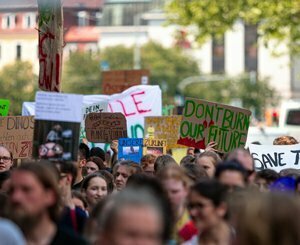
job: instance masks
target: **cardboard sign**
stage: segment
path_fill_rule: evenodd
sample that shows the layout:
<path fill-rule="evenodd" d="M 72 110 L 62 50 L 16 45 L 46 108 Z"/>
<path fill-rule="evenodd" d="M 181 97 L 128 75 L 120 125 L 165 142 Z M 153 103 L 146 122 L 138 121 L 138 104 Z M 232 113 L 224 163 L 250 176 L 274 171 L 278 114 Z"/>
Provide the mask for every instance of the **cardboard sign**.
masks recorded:
<path fill-rule="evenodd" d="M 290 145 L 260 145 L 250 144 L 249 147 L 250 152 L 254 160 L 256 170 L 260 171 L 264 169 L 272 169 L 278 172 L 283 169 L 290 168 L 300 169 L 300 144 Z"/>
<path fill-rule="evenodd" d="M 213 141 L 217 143 L 216 149 L 222 152 L 229 152 L 236 148 L 245 146 L 247 138 L 248 129 L 250 125 L 250 120 L 251 112 L 248 110 L 208 101 L 190 98 L 186 98 L 182 121 L 180 127 L 180 137 L 177 143 L 180 144 L 197 148 L 204 149 L 209 142 Z"/>
<path fill-rule="evenodd" d="M 176 144 L 179 137 L 179 131 L 180 125 L 182 118 L 182 116 L 162 116 L 160 117 L 145 117 L 145 125 L 144 127 L 146 131 L 149 127 L 154 127 L 154 138 L 161 139 L 166 139 L 167 141 L 167 149 L 177 148 L 181 148 L 185 146 L 180 145 Z"/>
<path fill-rule="evenodd" d="M 22 159 L 31 158 L 32 152 L 33 131 L 34 129 L 34 116 L 10 116 L 8 117 L 0 117 L 0 145 L 2 145 L 9 149 L 13 154 L 13 159 Z"/>
<path fill-rule="evenodd" d="M 150 154 L 152 154 L 157 156 L 161 155 L 166 154 L 167 145 L 167 141 L 164 139 L 155 139 L 145 138 L 143 142 L 144 147 L 143 151 L 143 155 Z"/>
<path fill-rule="evenodd" d="M 117 93 L 120 93 L 129 88 L 133 86 L 143 84 L 143 85 L 147 85 L 148 84 L 149 76 L 149 70 L 116 70 L 112 71 L 106 71 L 102 72 L 102 93 L 105 94 L 109 95 Z"/>
<path fill-rule="evenodd" d="M 83 95 L 42 92 L 37 92 L 36 97 L 36 111 L 33 147 L 33 157 L 38 159 L 59 160 L 77 161 L 79 140 L 80 126 L 82 119 Z"/>
<path fill-rule="evenodd" d="M 0 99 L 0 116 L 8 116 L 9 109 L 10 103 L 10 101 L 8 100 Z"/>
<path fill-rule="evenodd" d="M 140 163 L 140 161 L 143 155 L 143 139 L 141 138 L 120 138 L 118 141 L 118 159 L 121 160 L 130 160 Z"/>
<path fill-rule="evenodd" d="M 103 113 L 89 113 L 86 118 L 85 122 L 86 134 L 88 141 L 98 143 L 107 143 L 111 142 L 120 138 L 127 138 L 127 129 L 126 120 L 125 116 L 121 113 L 113 113 L 105 112 Z"/>

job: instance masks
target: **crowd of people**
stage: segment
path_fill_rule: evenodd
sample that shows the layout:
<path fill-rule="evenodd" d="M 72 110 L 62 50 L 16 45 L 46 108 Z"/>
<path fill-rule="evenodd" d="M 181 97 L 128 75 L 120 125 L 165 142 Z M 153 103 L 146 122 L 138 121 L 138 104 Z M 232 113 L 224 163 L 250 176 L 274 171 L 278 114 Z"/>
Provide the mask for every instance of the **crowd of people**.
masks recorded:
<path fill-rule="evenodd" d="M 129 160 L 117 159 L 118 149 L 115 141 L 111 147 L 112 157 L 99 147 L 89 148 L 84 142 L 79 145 L 78 162 L 49 161 L 43 160 L 16 164 L 10 151 L 0 145 L 0 244 L 35 244 L 39 245 L 58 244 L 143 245 L 182 244 L 186 245 L 207 244 L 225 245 L 229 244 L 244 245 L 281 245 L 300 244 L 300 173 L 300 169 L 284 169 L 279 173 L 270 169 L 255 171 L 254 161 L 247 149 L 236 149 L 227 154 L 218 153 L 213 141 L 203 150 L 188 148 L 186 154 L 179 163 L 175 161 L 171 153 L 158 156 L 150 154 L 144 155 L 139 163 Z M 274 140 L 274 144 L 298 144 L 297 140 L 287 135 Z"/>

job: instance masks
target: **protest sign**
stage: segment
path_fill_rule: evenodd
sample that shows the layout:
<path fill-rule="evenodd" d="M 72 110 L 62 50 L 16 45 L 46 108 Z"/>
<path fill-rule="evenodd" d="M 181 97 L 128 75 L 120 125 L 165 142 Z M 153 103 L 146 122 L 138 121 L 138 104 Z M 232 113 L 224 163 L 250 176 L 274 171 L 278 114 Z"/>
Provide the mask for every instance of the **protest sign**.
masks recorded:
<path fill-rule="evenodd" d="M 250 144 L 249 147 L 250 152 L 254 160 L 256 170 L 260 171 L 264 169 L 272 169 L 278 172 L 286 168 L 293 168 L 300 169 L 300 144 L 290 145 L 260 145 Z"/>
<path fill-rule="evenodd" d="M 167 145 L 167 141 L 164 139 L 157 139 L 145 138 L 143 141 L 143 155 L 150 154 L 156 155 L 157 156 L 161 155 L 166 154 Z"/>
<path fill-rule="evenodd" d="M 71 160 L 76 161 L 78 152 L 79 138 L 80 124 L 82 120 L 82 109 L 83 105 L 82 101 L 83 97 L 82 95 L 56 93 L 42 92 L 37 92 L 36 97 L 35 114 L 36 112 L 35 121 L 33 151 L 33 155 L 35 158 L 55 160 Z"/>
<path fill-rule="evenodd" d="M 182 116 L 162 116 L 158 117 L 145 117 L 145 125 L 144 127 L 147 131 L 148 127 L 153 127 L 154 129 L 154 138 L 161 139 L 166 139 L 167 141 L 167 149 L 178 148 L 182 148 L 183 146 L 182 145 L 178 145 L 177 142 L 179 135 L 179 131 L 180 125 L 182 118 Z"/>
<path fill-rule="evenodd" d="M 8 100 L 0 99 L 0 116 L 7 116 L 9 111 L 10 101 Z"/>
<path fill-rule="evenodd" d="M 86 116 L 85 125 L 86 130 L 86 134 L 88 141 L 98 143 L 109 143 L 120 138 L 124 138 L 127 137 L 127 129 L 126 120 L 125 116 L 121 113 L 115 113 L 105 112 L 103 113 L 90 113 Z"/>
<path fill-rule="evenodd" d="M 208 101 L 190 98 L 186 98 L 182 121 L 180 127 L 180 137 L 177 143 L 180 144 L 197 148 L 204 149 L 209 142 L 213 141 L 217 143 L 216 149 L 222 152 L 229 152 L 236 148 L 244 146 L 246 142 L 248 129 L 250 125 L 250 120 L 251 112 L 248 110 Z"/>
<path fill-rule="evenodd" d="M 118 141 L 118 159 L 121 160 L 131 160 L 135 162 L 140 163 L 140 161 L 143 155 L 143 139 L 141 138 L 120 138 Z"/>
<path fill-rule="evenodd" d="M 32 143 L 33 139 L 34 121 L 34 116 L 9 116 L 7 117 L 0 117 L 0 145 L 2 145 L 9 149 L 12 153 L 14 159 L 23 159 L 30 158 L 32 154 Z"/>
<path fill-rule="evenodd" d="M 143 84 L 143 85 L 147 85 L 148 84 L 149 76 L 149 70 L 113 70 L 111 71 L 106 71 L 102 72 L 102 93 L 108 95 L 119 93 L 120 93 L 129 88 L 133 86 Z"/>

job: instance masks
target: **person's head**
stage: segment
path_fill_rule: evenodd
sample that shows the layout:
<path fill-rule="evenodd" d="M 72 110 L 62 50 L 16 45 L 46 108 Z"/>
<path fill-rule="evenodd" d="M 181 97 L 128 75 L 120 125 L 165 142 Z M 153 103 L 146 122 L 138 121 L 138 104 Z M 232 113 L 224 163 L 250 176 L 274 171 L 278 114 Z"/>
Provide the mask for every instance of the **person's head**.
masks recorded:
<path fill-rule="evenodd" d="M 293 137 L 291 136 L 280 136 L 281 137 L 277 137 L 275 140 L 274 138 L 273 145 L 291 145 L 300 143 Z"/>
<path fill-rule="evenodd" d="M 61 193 L 63 196 L 70 192 L 73 185 L 75 181 L 77 174 L 77 169 L 74 163 L 72 162 L 58 162 L 55 164 L 58 170 L 59 174 L 59 185 L 61 192 Z"/>
<path fill-rule="evenodd" d="M 27 163 L 20 166 L 13 171 L 11 177 L 10 189 L 8 194 L 9 200 L 10 213 L 13 220 L 23 229 L 33 229 L 40 221 L 43 218 L 56 222 L 59 216 L 59 212 L 61 207 L 60 196 L 58 185 L 58 175 L 54 166 L 46 163 Z"/>
<path fill-rule="evenodd" d="M 195 159 L 194 155 L 188 155 L 184 157 L 183 157 L 180 162 L 180 166 L 184 166 L 186 164 L 192 164 L 190 163 L 194 164 L 195 160 Z"/>
<path fill-rule="evenodd" d="M 90 154 L 91 157 L 94 156 L 101 158 L 103 162 L 107 159 L 105 159 L 105 154 L 104 150 L 99 147 L 93 147 L 92 149 L 91 147 Z"/>
<path fill-rule="evenodd" d="M 115 183 L 116 189 L 119 191 L 123 189 L 126 185 L 128 178 L 133 174 L 142 172 L 142 170 L 140 166 L 136 163 L 132 161 L 128 160 L 123 160 L 125 161 L 121 161 L 114 166 L 113 172 Z"/>
<path fill-rule="evenodd" d="M 117 245 L 130 245 L 135 244 L 152 245 L 160 245 L 164 244 L 164 237 L 166 226 L 166 222 L 164 219 L 163 208 L 159 199 L 154 196 L 151 192 L 140 189 L 125 188 L 127 189 L 110 197 L 103 206 L 98 218 L 97 219 L 98 226 L 99 228 L 97 244 L 106 245 L 112 244 Z"/>
<path fill-rule="evenodd" d="M 10 170 L 13 165 L 13 157 L 12 152 L 7 149 L 6 147 L 2 146 L 0 146 L 0 172 L 4 172 Z"/>
<path fill-rule="evenodd" d="M 236 240 L 233 244 L 253 245 L 251 244 L 261 245 L 270 244 L 274 245 L 291 244 L 300 244 L 300 199 L 286 194 L 272 193 L 249 193 L 246 198 L 239 199 L 239 208 L 234 208 L 233 212 L 235 215 L 235 222 L 234 227 L 236 231 Z"/>
<path fill-rule="evenodd" d="M 95 173 L 88 175 L 84 180 L 81 187 L 81 191 L 85 196 L 89 207 L 94 207 L 97 203 L 98 202 L 104 199 L 108 194 L 108 189 L 106 180 L 104 176 L 99 173 Z"/>
<path fill-rule="evenodd" d="M 187 151 L 186 155 L 190 155 L 194 156 L 194 152 L 195 148 L 193 147 L 189 147 L 188 149 L 187 147 Z"/>
<path fill-rule="evenodd" d="M 204 168 L 197 165 L 193 163 L 187 163 L 182 166 L 181 166 L 184 170 L 186 174 L 190 179 L 192 183 L 195 183 L 201 180 L 209 178 L 208 177 L 208 175 Z"/>
<path fill-rule="evenodd" d="M 217 153 L 209 151 L 201 153 L 196 159 L 194 163 L 204 168 L 210 178 L 213 178 L 215 174 L 216 167 L 221 161 L 221 159 Z"/>
<path fill-rule="evenodd" d="M 225 186 L 215 180 L 204 180 L 206 181 L 201 181 L 192 186 L 188 198 L 188 207 L 190 215 L 194 222 L 200 232 L 205 231 L 211 229 L 220 223 L 224 218 L 227 212 L 226 196 L 227 190 Z"/>
<path fill-rule="evenodd" d="M 176 165 L 173 165 L 166 167 L 158 173 L 158 178 L 162 183 L 168 195 L 170 201 L 172 205 L 173 210 L 176 214 L 181 209 L 184 207 L 189 188 L 191 182 L 187 175 L 186 174 L 183 169 Z"/>
<path fill-rule="evenodd" d="M 148 154 L 144 155 L 141 159 L 141 165 L 144 173 L 150 175 L 154 175 L 154 164 L 157 157 L 155 155 L 151 154 Z"/>
<path fill-rule="evenodd" d="M 275 171 L 270 169 L 265 169 L 258 172 L 257 173 L 255 179 L 255 183 L 258 187 L 261 192 L 265 192 L 269 191 L 269 186 L 281 176 Z"/>
<path fill-rule="evenodd" d="M 114 191 L 115 187 L 114 182 L 114 177 L 111 173 L 106 170 L 100 170 L 99 173 L 106 179 L 107 185 L 108 194 L 110 194 Z"/>
<path fill-rule="evenodd" d="M 234 150 L 227 156 L 227 160 L 236 160 L 243 166 L 247 173 L 247 179 L 248 183 L 253 183 L 254 181 L 256 172 L 255 171 L 255 166 L 254 161 L 249 151 L 245 149 L 241 148 L 238 148 Z"/>
<path fill-rule="evenodd" d="M 80 143 L 79 148 L 78 154 L 77 167 L 78 171 L 77 173 L 78 175 L 82 175 L 82 169 L 85 167 L 87 159 L 89 158 L 90 152 L 89 154 L 89 149 L 87 145 L 83 143 Z"/>
<path fill-rule="evenodd" d="M 72 192 L 72 201 L 75 206 L 81 208 L 82 210 L 86 210 L 88 206 L 88 204 L 85 197 L 81 192 L 74 190 Z"/>
<path fill-rule="evenodd" d="M 300 177 L 300 171 L 299 169 L 291 168 L 284 168 L 286 169 L 282 169 L 279 173 L 280 177 L 291 177 L 296 179 Z"/>
<path fill-rule="evenodd" d="M 97 172 L 97 171 L 105 169 L 105 166 L 102 159 L 98 157 L 94 156 L 88 158 L 85 166 L 86 174 L 89 175 L 89 174 Z"/>
<path fill-rule="evenodd" d="M 162 155 L 158 157 L 157 157 L 154 164 L 154 168 L 155 174 L 157 174 L 163 169 L 167 166 L 172 165 L 178 165 L 172 156 L 168 155 Z"/>
<path fill-rule="evenodd" d="M 231 190 L 237 187 L 238 188 L 242 188 L 246 187 L 247 181 L 246 182 L 247 174 L 247 173 L 243 166 L 237 161 L 236 160 L 232 160 L 220 164 L 217 166 L 215 175 L 216 179 L 222 183 L 223 184 L 231 188 Z"/>

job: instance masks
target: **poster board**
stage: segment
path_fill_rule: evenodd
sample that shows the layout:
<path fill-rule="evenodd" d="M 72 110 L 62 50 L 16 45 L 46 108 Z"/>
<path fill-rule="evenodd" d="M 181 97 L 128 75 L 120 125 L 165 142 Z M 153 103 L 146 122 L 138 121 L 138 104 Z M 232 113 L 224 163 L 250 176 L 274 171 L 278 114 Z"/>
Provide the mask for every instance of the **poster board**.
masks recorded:
<path fill-rule="evenodd" d="M 1 99 L 0 100 L 0 116 L 8 116 L 9 110 L 10 102 L 9 100 Z"/>
<path fill-rule="evenodd" d="M 126 120 L 125 116 L 121 113 L 115 113 L 105 112 L 103 113 L 89 113 L 86 117 L 85 123 L 86 135 L 88 141 L 96 143 L 109 143 L 120 138 L 127 138 L 127 127 Z"/>
<path fill-rule="evenodd" d="M 120 138 L 118 141 L 118 159 L 121 160 L 131 160 L 135 162 L 140 163 L 140 161 L 143 155 L 143 138 Z"/>
<path fill-rule="evenodd" d="M 102 94 L 109 95 L 117 93 L 120 93 L 129 88 L 136 85 L 147 85 L 149 80 L 149 74 L 150 74 L 149 70 L 114 70 L 110 71 L 103 71 L 102 74 Z"/>
<path fill-rule="evenodd" d="M 154 129 L 154 138 L 161 139 L 166 139 L 167 141 L 167 151 L 168 149 L 179 148 L 183 148 L 184 146 L 176 144 L 179 137 L 179 131 L 180 125 L 182 118 L 182 116 L 178 116 L 174 115 L 175 116 L 169 116 L 149 117 L 145 117 L 145 123 L 144 127 L 147 132 L 148 127 L 153 127 Z"/>
<path fill-rule="evenodd" d="M 34 127 L 34 116 L 9 116 L 7 117 L 0 117 L 0 145 L 2 145 L 9 149 L 12 153 L 14 159 L 22 159 L 31 158 L 32 154 L 32 147 Z"/>
<path fill-rule="evenodd" d="M 260 145 L 250 144 L 249 147 L 250 153 L 254 160 L 256 170 L 259 171 L 265 169 L 272 169 L 279 172 L 283 169 L 290 168 L 300 169 L 300 144 L 290 145 Z"/>
<path fill-rule="evenodd" d="M 186 98 L 183 114 L 183 118 L 180 127 L 180 136 L 177 143 L 187 146 L 204 149 L 209 142 L 213 141 L 217 143 L 216 149 L 219 151 L 224 153 L 229 152 L 236 148 L 242 147 L 246 144 L 248 129 L 250 125 L 250 121 L 251 111 L 244 109 L 208 101 L 191 98 Z"/>
<path fill-rule="evenodd" d="M 166 154 L 167 145 L 167 141 L 164 139 L 157 139 L 145 138 L 143 141 L 143 155 L 150 154 L 152 154 L 158 156 Z"/>
<path fill-rule="evenodd" d="M 36 97 L 36 111 L 34 132 L 33 151 L 33 157 L 38 159 L 59 160 L 77 161 L 78 153 L 79 139 L 80 125 L 82 118 L 82 106 L 83 96 L 81 95 L 44 92 L 37 92 Z"/>

